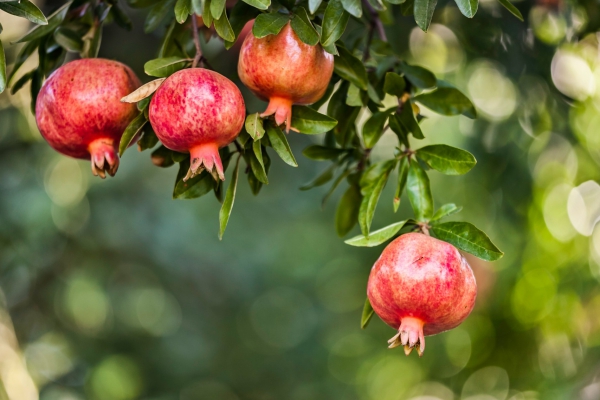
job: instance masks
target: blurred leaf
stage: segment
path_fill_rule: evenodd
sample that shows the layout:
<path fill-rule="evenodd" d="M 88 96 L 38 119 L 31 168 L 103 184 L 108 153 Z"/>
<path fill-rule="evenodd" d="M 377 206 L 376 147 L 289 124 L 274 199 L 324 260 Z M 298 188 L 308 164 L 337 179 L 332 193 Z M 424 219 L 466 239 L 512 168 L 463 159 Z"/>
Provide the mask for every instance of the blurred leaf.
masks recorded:
<path fill-rule="evenodd" d="M 191 0 L 177 0 L 176 4 L 174 9 L 175 17 L 178 23 L 182 24 L 186 21 L 192 10 Z"/>
<path fill-rule="evenodd" d="M 98 56 L 102 38 L 102 24 L 94 24 L 88 33 L 83 37 L 84 43 L 82 57 L 90 58 L 94 58 Z"/>
<path fill-rule="evenodd" d="M 299 188 L 304 191 L 311 189 L 315 187 L 322 186 L 333 178 L 334 172 L 337 167 L 336 163 L 332 165 L 310 182 L 305 184 Z"/>
<path fill-rule="evenodd" d="M 267 10 L 268 8 L 271 4 L 271 0 L 243 0 L 243 1 L 252 6 L 258 9 L 263 10 Z"/>
<path fill-rule="evenodd" d="M 478 4 L 479 0 L 455 0 L 456 3 L 459 9 L 463 15 L 469 18 L 472 18 L 476 13 L 478 8 Z"/>
<path fill-rule="evenodd" d="M 11 94 L 14 94 L 13 95 L 19 91 L 28 81 L 32 79 L 33 75 L 36 70 L 33 70 L 26 73 L 13 84 L 12 85 L 11 90 Z"/>
<path fill-rule="evenodd" d="M 311 135 L 324 133 L 334 128 L 337 124 L 336 120 L 326 115 L 320 113 L 306 106 L 292 106 L 292 115 L 291 126 L 296 129 L 301 133 Z"/>
<path fill-rule="evenodd" d="M 360 185 L 362 194 L 366 195 L 377 182 L 381 176 L 385 174 L 389 174 L 395 167 L 397 163 L 397 159 L 392 159 L 390 160 L 385 160 L 375 163 L 365 170 L 360 179 Z"/>
<path fill-rule="evenodd" d="M 260 140 L 264 136 L 265 132 L 263 125 L 263 121 L 260 117 L 260 113 L 255 113 L 247 116 L 245 122 L 245 127 L 246 131 L 255 141 Z"/>
<path fill-rule="evenodd" d="M 315 14 L 315 13 L 321 4 L 323 0 L 308 0 L 309 10 L 311 14 Z"/>
<path fill-rule="evenodd" d="M 391 238 L 405 225 L 407 221 L 405 220 L 390 225 L 370 233 L 369 237 L 365 237 L 364 235 L 359 235 L 345 241 L 345 243 L 352 246 L 361 247 L 374 247 L 379 245 L 383 243 Z"/>
<path fill-rule="evenodd" d="M 404 125 L 397 114 L 392 114 L 389 118 L 389 125 L 392 130 L 397 136 L 401 144 L 403 144 L 407 147 L 409 147 L 408 134 L 410 133 Z"/>
<path fill-rule="evenodd" d="M 357 107 L 362 107 L 366 105 L 366 100 L 363 92 L 358 87 L 353 84 L 351 84 L 348 89 L 346 100 L 346 104 L 350 106 Z"/>
<path fill-rule="evenodd" d="M 286 25 L 289 20 L 289 16 L 284 14 L 276 13 L 270 14 L 261 14 L 257 17 L 253 26 L 252 31 L 253 35 L 257 38 L 262 38 L 272 34 L 276 35 L 280 32 L 282 28 Z"/>
<path fill-rule="evenodd" d="M 358 221 L 358 217 L 362 196 L 359 187 L 355 185 L 351 185 L 346 191 L 341 198 L 336 211 L 335 225 L 338 236 L 342 237 L 349 233 Z"/>
<path fill-rule="evenodd" d="M 226 13 L 223 13 L 220 19 L 215 19 L 214 22 L 215 29 L 217 33 L 220 37 L 226 41 L 235 41 L 235 35 L 232 28 L 230 24 Z"/>
<path fill-rule="evenodd" d="M 474 255 L 477 257 L 487 261 L 494 261 L 500 259 L 504 254 L 494 245 L 486 234 L 468 222 L 448 222 L 438 225 L 434 225 L 430 228 L 430 232 L 436 237 L 453 245 L 459 249 Z"/>
<path fill-rule="evenodd" d="M 385 76 L 384 87 L 384 92 L 397 97 L 401 98 L 404 94 L 406 86 L 406 82 L 405 82 L 404 78 L 397 74 L 392 72 L 388 72 Z"/>
<path fill-rule="evenodd" d="M 302 7 L 296 7 L 294 11 L 295 12 L 291 20 L 291 26 L 294 31 L 300 40 L 306 44 L 311 46 L 315 46 L 319 41 L 319 35 L 312 24 L 305 9 Z"/>
<path fill-rule="evenodd" d="M 448 175 L 461 175 L 466 173 L 476 165 L 476 160 L 474 156 L 467 151 L 446 145 L 440 144 L 442 145 L 430 145 L 417 150 L 417 156 L 427 163 L 431 168 Z"/>
<path fill-rule="evenodd" d="M 319 145 L 311 145 L 303 150 L 303 155 L 308 158 L 314 160 L 332 160 L 337 158 L 337 157 L 345 152 L 345 150 L 337 148 L 327 147 Z"/>
<path fill-rule="evenodd" d="M 230 10 L 229 20 L 235 36 L 235 41 L 225 41 L 225 48 L 228 49 L 232 47 L 235 42 L 238 38 L 246 23 L 254 19 L 261 14 L 259 10 L 249 5 L 242 1 L 237 1 L 233 8 Z"/>
<path fill-rule="evenodd" d="M 417 24 L 425 33 L 428 29 L 438 0 L 414 0 L 414 12 L 415 20 Z"/>
<path fill-rule="evenodd" d="M 329 198 L 342 181 L 350 174 L 350 170 L 347 169 L 339 175 L 334 181 L 330 187 L 328 191 L 323 198 L 321 203 L 321 207 L 323 208 Z"/>
<path fill-rule="evenodd" d="M 18 1 L 0 2 L 0 9 L 10 14 L 27 19 L 32 22 L 39 25 L 47 25 L 48 21 L 44 15 L 39 8 L 28 0 L 22 0 Z"/>
<path fill-rule="evenodd" d="M 164 58 L 173 46 L 173 36 L 177 25 L 177 21 L 173 20 L 167 29 L 164 35 L 158 54 L 158 58 Z"/>
<path fill-rule="evenodd" d="M 5 54 L 2 42 L 0 39 L 0 93 L 4 92 L 7 86 L 6 61 Z"/>
<path fill-rule="evenodd" d="M 150 124 L 146 124 L 143 130 L 144 131 L 143 135 L 137 143 L 138 145 L 138 151 L 142 151 L 153 148 L 158 143 L 158 139 Z"/>
<path fill-rule="evenodd" d="M 370 228 L 378 201 L 389 176 L 389 171 L 380 176 L 372 188 L 363 198 L 360 206 L 358 220 L 362 232 L 365 237 L 369 237 Z"/>
<path fill-rule="evenodd" d="M 40 38 L 45 35 L 54 31 L 54 29 L 60 25 L 64 19 L 66 15 L 71 4 L 71 2 L 67 2 L 47 18 L 48 24 L 46 25 L 38 25 L 33 28 L 26 34 L 22 37 L 13 43 L 21 43 L 30 41 L 36 39 Z"/>
<path fill-rule="evenodd" d="M 499 0 L 500 4 L 505 7 L 508 11 L 521 21 L 525 21 L 520 11 L 508 0 Z"/>
<path fill-rule="evenodd" d="M 119 156 L 123 157 L 122 156 L 133 140 L 143 127 L 148 121 L 143 113 L 141 113 L 135 118 L 134 118 L 124 131 L 120 141 L 119 148 Z"/>
<path fill-rule="evenodd" d="M 433 201 L 431 193 L 429 178 L 424 170 L 420 166 L 417 161 L 415 161 L 410 163 L 406 185 L 407 193 L 417 221 L 421 222 L 429 220 L 432 216 L 433 212 Z"/>
<path fill-rule="evenodd" d="M 163 168 L 167 168 L 173 165 L 174 161 L 172 156 L 173 152 L 169 149 L 162 145 L 151 153 L 151 159 L 154 165 Z"/>
<path fill-rule="evenodd" d="M 210 28 L 211 27 L 213 23 L 213 19 L 211 11 L 211 4 L 212 0 L 203 0 L 201 4 L 202 4 L 202 10 L 201 14 L 203 21 L 204 25 L 208 28 Z M 198 6 L 194 4 L 194 0 L 192 0 L 192 7 L 195 8 Z"/>
<path fill-rule="evenodd" d="M 432 222 L 453 214 L 460 212 L 462 209 L 462 207 L 459 207 L 452 203 L 448 203 L 450 204 L 445 204 L 436 211 L 431 220 Z"/>
<path fill-rule="evenodd" d="M 283 161 L 290 165 L 294 167 L 298 166 L 288 142 L 286 137 L 280 128 L 271 124 L 267 124 L 266 132 L 269 139 L 273 148 Z"/>
<path fill-rule="evenodd" d="M 268 179 L 264 161 L 263 160 L 262 148 L 260 141 L 255 141 L 252 146 L 254 150 L 247 155 L 249 159 L 251 168 L 254 175 L 260 182 L 264 184 L 268 184 Z"/>
<path fill-rule="evenodd" d="M 405 0 L 405 1 L 401 3 L 401 7 L 400 7 L 402 15 L 405 16 L 409 16 L 414 14 L 414 0 Z"/>
<path fill-rule="evenodd" d="M 84 44 L 80 36 L 75 32 L 67 28 L 63 27 L 58 27 L 54 32 L 54 38 L 57 43 L 67 50 L 73 52 L 82 52 Z"/>
<path fill-rule="evenodd" d="M 340 0 L 330 0 L 324 13 L 323 19 L 321 40 L 322 46 L 328 46 L 332 45 L 341 37 L 344 32 L 349 19 L 349 14 L 344 9 Z"/>
<path fill-rule="evenodd" d="M 365 301 L 362 313 L 361 320 L 361 329 L 365 329 L 368 325 L 374 313 L 374 311 L 368 298 L 368 296 Z"/>
<path fill-rule="evenodd" d="M 154 31 L 173 9 L 173 4 L 174 0 L 164 0 L 166 1 L 161 1 L 154 5 L 148 14 L 145 21 L 144 26 L 144 32 L 147 33 Z"/>
<path fill-rule="evenodd" d="M 419 88 L 425 89 L 430 88 L 436 86 L 437 80 L 434 74 L 428 70 L 422 67 L 410 65 L 406 63 L 402 62 L 399 66 L 400 70 L 403 72 L 410 82 Z"/>
<path fill-rule="evenodd" d="M 407 131 L 412 134 L 414 138 L 419 139 L 425 139 L 419 124 L 415 118 L 413 111 L 411 100 L 407 100 L 404 104 L 400 113 L 401 114 L 396 114 L 398 120 L 404 127 Z"/>
<path fill-rule="evenodd" d="M 30 56 L 34 53 L 37 48 L 39 44 L 39 40 L 34 40 L 25 44 L 21 49 L 14 64 L 11 72 L 8 76 L 8 86 L 11 82 L 20 68 Z"/>
<path fill-rule="evenodd" d="M 35 115 L 35 107 L 38 95 L 43 83 L 43 75 L 42 71 L 38 68 L 37 70 L 32 71 L 31 78 L 30 95 L 31 93 L 31 112 Z"/>
<path fill-rule="evenodd" d="M 387 10 L 386 9 L 386 7 L 382 1 L 383 0 L 367 0 L 367 1 L 375 10 L 379 12 Z M 379 17 L 381 18 L 381 14 Z"/>
<path fill-rule="evenodd" d="M 391 4 L 398 5 L 404 3 L 405 3 L 406 0 L 387 0 L 387 2 Z"/>
<path fill-rule="evenodd" d="M 146 74 L 151 76 L 160 77 L 160 78 L 169 76 L 175 72 L 182 69 L 190 63 L 191 60 L 175 56 L 171 56 L 173 57 L 160 58 L 148 61 L 144 65 L 144 69 Z"/>
<path fill-rule="evenodd" d="M 211 0 L 210 5 L 210 10 L 212 17 L 216 20 L 220 19 L 225 9 L 225 6 L 226 0 Z"/>
<path fill-rule="evenodd" d="M 173 192 L 173 199 L 193 199 L 198 198 L 208 193 L 213 189 L 215 180 L 212 177 L 206 170 L 186 181 L 182 181 L 187 174 L 190 166 L 189 160 L 180 163 L 178 172 Z"/>
<path fill-rule="evenodd" d="M 362 131 L 365 148 L 369 149 L 373 148 L 384 133 L 383 129 L 384 125 L 393 109 L 388 111 L 378 112 L 375 113 L 364 123 Z"/>
<path fill-rule="evenodd" d="M 400 161 L 398 176 L 398 182 L 394 198 L 393 203 L 394 212 L 397 212 L 400 204 L 401 194 L 406 184 L 408 174 L 409 166 L 410 166 L 409 161 L 407 157 L 403 157 Z"/>
<path fill-rule="evenodd" d="M 472 119 L 476 117 L 476 111 L 474 106 L 470 100 L 461 92 L 457 89 L 449 87 L 441 87 L 434 91 L 416 96 L 413 100 L 419 102 L 434 111 L 440 114 L 449 116 L 462 114 Z"/>
<path fill-rule="evenodd" d="M 235 198 L 238 179 L 239 170 L 239 166 L 240 156 L 238 156 L 235 167 L 233 172 L 231 181 L 227 189 L 224 201 L 220 210 L 219 214 L 220 230 L 219 235 L 219 239 L 222 240 L 223 235 L 225 231 L 231 212 L 234 202 Z"/>
<path fill-rule="evenodd" d="M 341 46 L 338 46 L 339 55 L 334 57 L 334 70 L 337 75 L 355 85 L 359 88 L 366 91 L 368 82 L 366 69 L 363 63 L 345 48 Z"/>
<path fill-rule="evenodd" d="M 118 4 L 113 4 L 111 8 L 111 12 L 115 22 L 121 27 L 131 32 L 133 26 L 130 18 L 122 9 Z"/>
<path fill-rule="evenodd" d="M 341 2 L 343 7 L 348 13 L 357 18 L 361 18 L 362 16 L 362 4 L 360 0 L 341 0 Z"/>

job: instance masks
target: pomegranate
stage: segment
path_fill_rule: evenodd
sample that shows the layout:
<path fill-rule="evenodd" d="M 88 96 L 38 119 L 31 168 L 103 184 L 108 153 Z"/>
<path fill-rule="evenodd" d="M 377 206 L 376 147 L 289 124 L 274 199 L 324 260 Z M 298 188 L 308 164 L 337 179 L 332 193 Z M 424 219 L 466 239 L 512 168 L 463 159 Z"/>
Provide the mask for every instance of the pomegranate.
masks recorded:
<path fill-rule="evenodd" d="M 103 59 L 80 59 L 65 64 L 50 75 L 41 88 L 36 103 L 36 121 L 41 134 L 54 149 L 63 154 L 76 158 L 91 159 L 92 174 L 104 178 L 106 172 L 113 177 L 119 167 L 118 148 L 120 139 L 126 127 L 136 116 L 138 112 L 135 104 L 121 103 L 119 99 L 140 87 L 140 81 L 129 67 L 119 62 Z"/>
<path fill-rule="evenodd" d="M 275 120 L 278 125 L 286 123 L 286 130 L 294 129 L 291 125 L 291 108 L 293 104 L 306 105 L 316 102 L 324 95 L 333 72 L 334 62 L 333 56 L 325 51 L 320 44 L 313 46 L 308 45 L 300 41 L 288 22 L 277 35 L 270 35 L 259 39 L 250 34 L 246 37 L 241 47 L 238 65 L 238 74 L 243 83 L 261 99 L 269 101 L 268 107 L 261 117 L 275 114 Z"/>
<path fill-rule="evenodd" d="M 189 152 L 191 157 L 190 169 L 184 180 L 199 174 L 204 168 L 224 181 L 223 168 L 218 149 L 227 145 L 235 139 L 241 130 L 246 116 L 244 100 L 240 91 L 233 82 L 216 72 L 201 68 L 192 68 L 178 71 L 165 80 L 153 96 L 149 108 L 149 118 L 156 135 L 167 148 L 179 152 Z"/>
<path fill-rule="evenodd" d="M 476 282 L 472 270 L 465 259 L 453 245 L 420 233 L 408 233 L 397 238 L 386 247 L 372 269 L 368 281 L 367 294 L 375 313 L 386 323 L 399 332 L 388 341 L 390 349 L 403 344 L 406 356 L 416 347 L 420 357 L 426 347 L 424 336 L 432 335 L 455 328 L 468 316 L 473 308 L 477 292 Z"/>

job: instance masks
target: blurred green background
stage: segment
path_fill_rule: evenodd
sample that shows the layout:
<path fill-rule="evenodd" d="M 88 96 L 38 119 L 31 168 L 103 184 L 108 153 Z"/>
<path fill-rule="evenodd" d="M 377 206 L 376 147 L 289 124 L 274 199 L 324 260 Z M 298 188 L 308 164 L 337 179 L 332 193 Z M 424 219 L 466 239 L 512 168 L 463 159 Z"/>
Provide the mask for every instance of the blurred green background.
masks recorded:
<path fill-rule="evenodd" d="M 148 154 L 129 149 L 115 178 L 102 181 L 91 176 L 89 163 L 70 159 L 53 152 L 41 138 L 30 110 L 28 90 L 0 96 L 0 399 L 20 400 L 133 399 L 172 400 L 371 399 L 468 400 L 600 399 L 600 230 L 593 227 L 600 216 L 600 65 L 599 47 L 600 9 L 597 2 L 515 2 L 527 20 L 522 24 L 495 1 L 485 0 L 473 20 L 464 19 L 452 1 L 439 4 L 429 33 L 420 32 L 411 17 L 384 15 L 391 24 L 386 27 L 392 47 L 408 61 L 427 67 L 468 94 L 480 112 L 479 120 L 442 117 L 423 109 L 426 143 L 457 144 L 475 154 L 479 164 L 466 176 L 448 177 L 431 171 L 432 187 L 437 206 L 450 201 L 465 207 L 457 217 L 477 224 L 506 254 L 495 264 L 469 258 L 480 289 L 475 310 L 459 328 L 428 338 L 424 358 L 405 357 L 401 349 L 387 350 L 386 341 L 394 332 L 376 317 L 364 332 L 359 326 L 368 272 L 382 249 L 351 248 L 336 236 L 333 224 L 337 194 L 320 210 L 324 187 L 303 193 L 297 189 L 326 166 L 300 157 L 301 149 L 321 139 L 290 133 L 289 140 L 301 166 L 295 170 L 274 157 L 269 185 L 255 198 L 243 179 L 223 242 L 217 239 L 219 203 L 214 196 L 178 201 L 170 199 L 177 168 L 154 168 Z M 144 81 L 143 64 L 155 56 L 161 36 L 142 34 L 143 12 L 129 9 L 135 28 L 129 33 L 112 24 L 105 28 L 100 56 L 128 63 Z M 235 80 L 236 53 L 226 52 L 215 37 L 203 46 L 211 65 Z M 392 212 L 393 184 L 383 194 L 373 226 L 378 228 L 411 215 L 405 201 L 397 215 Z M 0 13 L 9 66 L 20 46 L 7 44 L 29 29 L 25 21 Z M 391 156 L 396 137 L 388 132 L 374 150 L 374 161 Z M 250 112 L 265 107 L 245 91 Z M 39 4 L 46 13 L 60 3 Z M 34 56 L 23 70 L 37 66 Z"/>

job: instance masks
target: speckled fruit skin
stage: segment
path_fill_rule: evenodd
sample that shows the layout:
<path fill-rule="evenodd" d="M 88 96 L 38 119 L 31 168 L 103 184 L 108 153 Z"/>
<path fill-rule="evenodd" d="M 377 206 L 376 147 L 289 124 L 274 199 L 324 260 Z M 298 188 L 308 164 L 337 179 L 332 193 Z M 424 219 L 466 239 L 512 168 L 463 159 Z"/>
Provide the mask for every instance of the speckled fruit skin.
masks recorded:
<path fill-rule="evenodd" d="M 135 104 L 121 103 L 120 99 L 132 92 L 140 86 L 140 81 L 129 67 L 119 62 L 103 59 L 82 59 L 68 62 L 50 75 L 41 88 L 36 103 L 36 121 L 41 134 L 53 148 L 63 154 L 76 158 L 91 159 L 93 173 L 104 178 L 107 171 L 111 176 L 116 173 L 119 163 L 117 148 L 122 134 L 127 126 L 139 113 Z"/>
<path fill-rule="evenodd" d="M 476 283 L 472 270 L 465 259 L 453 245 L 420 233 L 408 233 L 397 238 L 386 247 L 371 270 L 367 288 L 367 294 L 374 311 L 385 323 L 398 330 L 398 334 L 388 341 L 392 348 L 403 344 L 407 355 L 415 346 L 421 356 L 425 347 L 424 336 L 433 335 L 456 327 L 469 315 L 473 308 L 477 293 Z"/>
<path fill-rule="evenodd" d="M 334 62 L 333 56 L 325 51 L 320 44 L 313 46 L 308 45 L 300 41 L 288 22 L 277 35 L 271 35 L 258 39 L 252 34 L 248 34 L 241 47 L 238 65 L 238 73 L 243 83 L 260 98 L 269 101 L 267 109 L 261 116 L 275 115 L 276 122 L 280 125 L 285 123 L 288 132 L 291 128 L 291 104 L 307 105 L 316 102 L 324 95 L 333 72 Z"/>
<path fill-rule="evenodd" d="M 213 173 L 213 166 L 220 179 L 224 180 L 223 168 L 218 149 L 227 145 L 235 139 L 241 130 L 246 116 L 244 100 L 240 91 L 234 83 L 218 73 L 201 68 L 192 68 L 179 71 L 168 77 L 155 93 L 150 103 L 149 118 L 156 135 L 167 148 L 180 152 L 189 152 L 191 156 L 190 171 L 186 179 L 199 173 L 204 168 Z"/>

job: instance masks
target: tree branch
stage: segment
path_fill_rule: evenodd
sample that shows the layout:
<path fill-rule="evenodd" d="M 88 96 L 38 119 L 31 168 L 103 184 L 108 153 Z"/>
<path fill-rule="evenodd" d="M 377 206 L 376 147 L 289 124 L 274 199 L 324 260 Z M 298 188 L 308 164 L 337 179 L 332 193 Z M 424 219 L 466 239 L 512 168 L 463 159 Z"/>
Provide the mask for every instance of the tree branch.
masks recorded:
<path fill-rule="evenodd" d="M 198 65 L 202 58 L 202 51 L 200 45 L 199 37 L 198 32 L 198 26 L 197 21 L 196 14 L 191 15 L 192 23 L 192 28 L 193 38 L 196 50 L 196 52 L 193 63 L 192 64 L 192 68 L 194 68 Z"/>
<path fill-rule="evenodd" d="M 373 7 L 368 1 L 369 0 L 363 0 L 363 3 L 368 10 L 370 14 L 371 18 L 370 17 L 371 22 L 376 29 L 381 40 L 387 42 L 388 40 L 382 23 L 378 15 L 376 10 Z"/>

